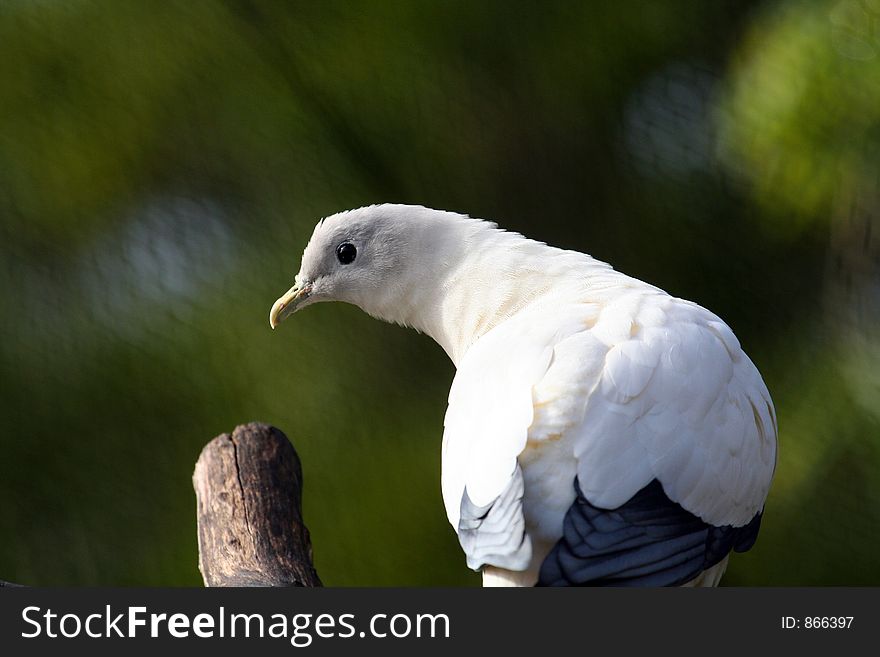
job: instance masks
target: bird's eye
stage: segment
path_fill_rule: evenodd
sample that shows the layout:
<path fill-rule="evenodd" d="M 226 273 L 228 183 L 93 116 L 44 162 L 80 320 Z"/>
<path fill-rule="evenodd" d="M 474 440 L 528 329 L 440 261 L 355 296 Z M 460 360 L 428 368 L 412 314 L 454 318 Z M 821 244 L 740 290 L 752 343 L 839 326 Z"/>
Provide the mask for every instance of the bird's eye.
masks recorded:
<path fill-rule="evenodd" d="M 357 255 L 357 250 L 355 246 L 348 242 L 346 242 L 339 245 L 336 250 L 337 259 L 341 264 L 346 265 L 354 261 Z"/>

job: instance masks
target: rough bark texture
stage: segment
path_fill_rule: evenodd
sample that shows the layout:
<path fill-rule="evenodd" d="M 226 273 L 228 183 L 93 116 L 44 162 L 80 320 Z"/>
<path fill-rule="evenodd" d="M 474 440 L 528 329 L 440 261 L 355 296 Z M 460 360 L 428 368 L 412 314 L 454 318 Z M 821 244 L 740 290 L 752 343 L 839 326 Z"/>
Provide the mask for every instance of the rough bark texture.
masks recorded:
<path fill-rule="evenodd" d="M 205 446 L 196 464 L 193 479 L 197 500 L 199 567 L 206 586 L 320 586 L 321 582 L 312 564 L 310 538 L 301 513 L 302 475 L 300 462 L 292 445 L 281 431 L 265 424 L 251 423 L 236 427 L 232 433 L 219 435 Z"/>

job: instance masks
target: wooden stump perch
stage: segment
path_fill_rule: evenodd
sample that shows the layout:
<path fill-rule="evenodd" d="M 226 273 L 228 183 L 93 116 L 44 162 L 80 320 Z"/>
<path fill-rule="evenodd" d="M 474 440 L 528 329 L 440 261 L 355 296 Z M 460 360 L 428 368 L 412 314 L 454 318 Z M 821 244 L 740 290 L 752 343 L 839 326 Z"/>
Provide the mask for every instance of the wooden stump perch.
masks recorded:
<path fill-rule="evenodd" d="M 197 502 L 199 566 L 206 586 L 322 586 L 312 563 L 310 538 L 301 513 L 302 471 L 298 456 L 286 436 L 276 428 L 259 423 L 237 426 L 232 433 L 217 436 L 204 447 L 196 464 L 193 479 Z"/>

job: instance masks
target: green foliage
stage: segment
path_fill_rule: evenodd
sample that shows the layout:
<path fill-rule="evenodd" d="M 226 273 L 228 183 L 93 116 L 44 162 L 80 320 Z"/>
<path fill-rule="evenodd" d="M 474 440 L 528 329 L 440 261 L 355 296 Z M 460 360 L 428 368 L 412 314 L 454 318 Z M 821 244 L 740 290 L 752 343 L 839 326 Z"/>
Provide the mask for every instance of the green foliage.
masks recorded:
<path fill-rule="evenodd" d="M 582 250 L 716 311 L 730 323 L 763 373 L 777 404 L 781 434 L 778 473 L 757 547 L 731 560 L 728 584 L 877 584 L 880 453 L 876 273 L 874 218 L 880 84 L 877 2 L 686 3 L 335 2 L 79 0 L 68 2 L 5 2 L 0 5 L 0 332 L 0 577 L 35 584 L 198 585 L 192 467 L 204 442 L 242 422 L 261 419 L 286 431 L 305 465 L 305 508 L 319 573 L 331 585 L 474 585 L 439 499 L 440 438 L 452 366 L 432 341 L 341 305 L 312 307 L 272 333 L 266 317 L 273 300 L 289 286 L 316 219 L 339 210 L 385 200 L 467 211 L 544 241 Z M 866 217 L 866 238 L 835 218 L 855 203 Z M 847 285 L 833 284 L 834 262 Z"/>
<path fill-rule="evenodd" d="M 722 135 L 720 141 L 723 157 L 751 183 L 754 195 L 783 231 L 797 231 L 810 222 L 827 221 L 835 202 L 852 195 L 866 184 L 875 185 L 880 172 L 880 44 L 880 4 L 871 0 L 837 0 L 805 3 L 793 2 L 775 4 L 760 14 L 738 48 L 732 69 L 727 97 L 720 108 Z"/>

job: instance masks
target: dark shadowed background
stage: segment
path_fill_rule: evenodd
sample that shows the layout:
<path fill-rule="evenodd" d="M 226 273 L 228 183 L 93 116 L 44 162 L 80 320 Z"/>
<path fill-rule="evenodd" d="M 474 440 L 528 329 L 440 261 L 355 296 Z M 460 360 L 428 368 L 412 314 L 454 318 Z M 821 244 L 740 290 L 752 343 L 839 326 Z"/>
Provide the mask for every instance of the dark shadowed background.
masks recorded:
<path fill-rule="evenodd" d="M 328 585 L 477 585 L 446 521 L 439 490 L 440 440 L 452 365 L 428 337 L 374 321 L 351 306 L 321 304 L 270 331 L 267 318 L 271 303 L 292 284 L 303 248 L 317 219 L 340 210 L 388 200 L 466 212 L 552 244 L 585 251 L 630 274 L 709 307 L 729 323 L 763 374 L 776 403 L 780 430 L 779 464 L 756 548 L 731 560 L 727 585 L 880 585 L 880 60 L 880 0 L 741 2 L 348 2 L 4 0 L 0 5 L 0 539 L 0 578 L 42 585 L 199 585 L 191 469 L 205 441 L 255 418 L 277 425 L 291 437 L 305 465 L 305 508 L 318 570 Z"/>

